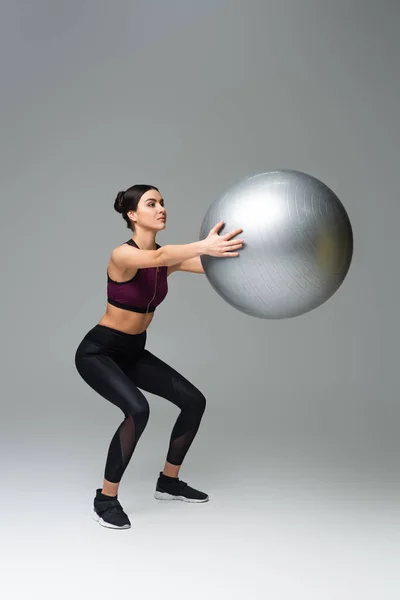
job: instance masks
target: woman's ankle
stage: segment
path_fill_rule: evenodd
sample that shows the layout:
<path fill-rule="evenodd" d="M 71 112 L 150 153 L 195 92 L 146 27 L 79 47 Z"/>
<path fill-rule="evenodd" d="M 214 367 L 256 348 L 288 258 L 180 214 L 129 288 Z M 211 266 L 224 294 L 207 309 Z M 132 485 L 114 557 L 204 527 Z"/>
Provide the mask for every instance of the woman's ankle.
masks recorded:
<path fill-rule="evenodd" d="M 103 483 L 102 494 L 108 496 L 116 496 L 118 495 L 119 483 L 113 483 L 106 480 L 104 480 Z"/>

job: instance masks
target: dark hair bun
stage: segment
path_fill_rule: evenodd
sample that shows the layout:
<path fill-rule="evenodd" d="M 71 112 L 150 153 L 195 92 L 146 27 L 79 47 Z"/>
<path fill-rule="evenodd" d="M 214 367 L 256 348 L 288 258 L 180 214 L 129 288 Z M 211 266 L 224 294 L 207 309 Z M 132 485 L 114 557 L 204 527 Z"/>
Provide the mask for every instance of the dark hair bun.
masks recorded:
<path fill-rule="evenodd" d="M 123 211 L 123 205 L 125 193 L 124 191 L 119 191 L 115 200 L 114 204 L 114 208 L 117 212 L 122 213 Z"/>

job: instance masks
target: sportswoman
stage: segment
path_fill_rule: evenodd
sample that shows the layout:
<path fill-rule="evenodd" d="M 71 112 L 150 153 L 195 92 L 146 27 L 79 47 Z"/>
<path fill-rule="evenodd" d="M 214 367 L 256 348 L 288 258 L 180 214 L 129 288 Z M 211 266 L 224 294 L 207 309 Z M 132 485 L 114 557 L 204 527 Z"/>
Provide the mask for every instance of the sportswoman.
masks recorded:
<path fill-rule="evenodd" d="M 98 323 L 86 334 L 78 347 L 75 357 L 76 368 L 85 382 L 99 394 L 119 408 L 124 413 L 124 418 L 111 440 L 105 464 L 103 487 L 96 490 L 94 501 L 94 519 L 106 528 L 127 529 L 131 524 L 118 499 L 118 491 L 121 479 L 148 421 L 149 415 L 149 403 L 140 389 L 162 397 L 177 405 L 180 411 L 172 431 L 165 464 L 156 484 L 155 498 L 165 500 L 175 499 L 189 502 L 207 502 L 209 498 L 207 494 L 191 487 L 178 476 L 181 465 L 197 433 L 206 405 L 205 397 L 199 390 L 179 373 L 146 349 L 146 332 L 154 316 L 155 309 L 165 299 L 168 289 L 167 277 L 175 271 L 204 273 L 199 256 L 228 257 L 238 256 L 244 240 L 233 238 L 243 231 L 239 228 L 225 235 L 219 235 L 223 222 L 216 224 L 205 239 L 188 244 L 159 246 L 155 241 L 157 233 L 166 227 L 166 211 L 164 201 L 156 187 L 147 185 L 135 185 L 123 192 L 119 192 L 113 206 L 122 216 L 133 235 L 128 241 L 112 250 L 107 269 L 107 310 Z"/>

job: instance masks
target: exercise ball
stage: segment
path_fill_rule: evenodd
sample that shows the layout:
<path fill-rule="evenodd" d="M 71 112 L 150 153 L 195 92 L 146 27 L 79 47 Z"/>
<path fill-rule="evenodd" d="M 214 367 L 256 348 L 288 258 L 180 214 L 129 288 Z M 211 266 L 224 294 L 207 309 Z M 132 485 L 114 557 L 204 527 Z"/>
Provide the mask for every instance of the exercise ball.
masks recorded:
<path fill-rule="evenodd" d="M 209 206 L 201 225 L 200 239 L 204 239 L 215 224 L 220 221 L 226 222 L 218 234 L 223 235 L 239 227 L 244 230 L 237 238 L 243 238 L 245 243 L 237 258 L 201 256 L 201 260 L 207 279 L 216 292 L 229 304 L 242 312 L 255 317 L 267 319 L 279 319 L 295 317 L 306 313 L 326 302 L 338 289 L 346 277 L 353 256 L 353 236 L 351 224 L 345 208 L 332 190 L 313 176 L 294 170 L 275 170 L 246 177 Z"/>

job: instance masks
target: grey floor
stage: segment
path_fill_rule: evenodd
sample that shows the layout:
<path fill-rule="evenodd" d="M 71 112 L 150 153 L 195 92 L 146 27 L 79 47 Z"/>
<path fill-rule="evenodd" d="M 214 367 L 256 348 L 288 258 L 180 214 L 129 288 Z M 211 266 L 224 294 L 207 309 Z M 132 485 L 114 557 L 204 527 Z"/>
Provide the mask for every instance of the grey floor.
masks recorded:
<path fill-rule="evenodd" d="M 273 471 L 259 463 L 249 471 L 243 463 L 218 475 L 218 469 L 212 469 L 209 475 L 195 465 L 181 473 L 181 478 L 210 493 L 210 502 L 196 505 L 179 502 L 161 502 L 153 498 L 156 469 L 137 464 L 132 467 L 120 492 L 120 499 L 132 522 L 131 530 L 117 531 L 104 529 L 92 520 L 91 508 L 93 489 L 85 472 L 91 470 L 89 460 L 78 475 L 76 457 L 72 456 L 61 471 L 50 463 L 41 473 L 27 470 L 13 485 L 12 504 L 2 527 L 2 584 L 9 598 L 49 599 L 80 598 L 111 598 L 116 594 L 123 598 L 189 598 L 193 599 L 216 598 L 231 600 L 246 598 L 270 598 L 274 600 L 356 600 L 398 600 L 400 593 L 398 577 L 399 552 L 400 490 L 377 474 L 375 483 L 370 471 L 368 484 L 343 472 L 324 474 L 323 470 L 284 466 Z M 38 485 L 38 476 L 42 476 L 42 486 Z"/>

